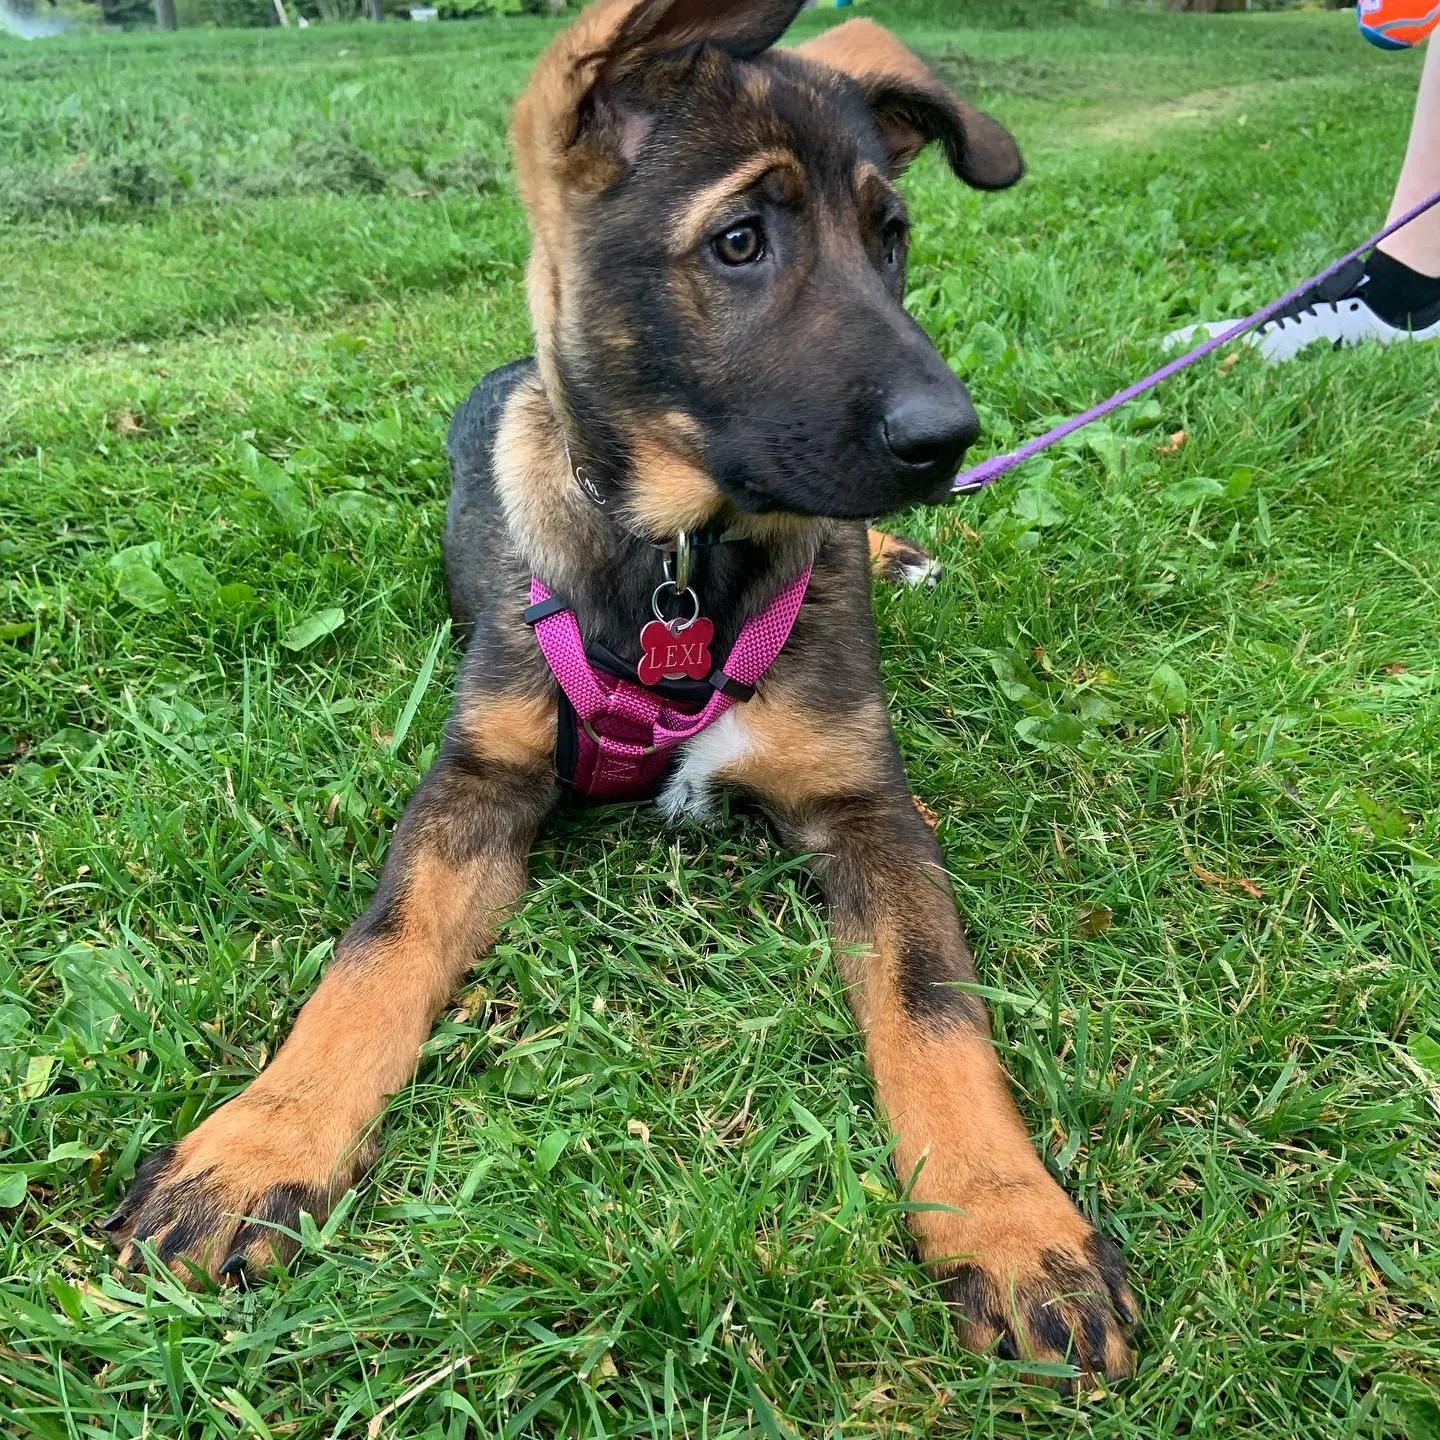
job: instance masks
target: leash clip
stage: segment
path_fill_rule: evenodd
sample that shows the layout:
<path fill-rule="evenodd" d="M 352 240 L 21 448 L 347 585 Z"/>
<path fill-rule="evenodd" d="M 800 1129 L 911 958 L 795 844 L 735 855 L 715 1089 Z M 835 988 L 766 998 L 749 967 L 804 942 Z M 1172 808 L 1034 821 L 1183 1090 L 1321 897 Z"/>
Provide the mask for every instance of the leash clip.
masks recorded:
<path fill-rule="evenodd" d="M 677 533 L 674 549 L 665 553 L 662 561 L 665 578 L 652 594 L 652 610 L 656 619 L 667 625 L 672 635 L 678 635 L 691 628 L 699 617 L 701 603 L 697 594 L 689 585 L 693 567 L 693 545 L 690 532 L 682 530 Z M 662 612 L 660 597 L 667 588 L 672 590 L 677 601 L 687 596 L 692 606 L 692 613 L 688 619 L 668 619 Z"/>
<path fill-rule="evenodd" d="M 688 591 L 692 571 L 693 557 L 693 548 L 690 532 L 682 530 L 677 533 L 674 554 L 674 569 L 673 578 L 677 591 Z M 665 560 L 666 575 L 670 578 L 670 562 L 668 554 Z"/>

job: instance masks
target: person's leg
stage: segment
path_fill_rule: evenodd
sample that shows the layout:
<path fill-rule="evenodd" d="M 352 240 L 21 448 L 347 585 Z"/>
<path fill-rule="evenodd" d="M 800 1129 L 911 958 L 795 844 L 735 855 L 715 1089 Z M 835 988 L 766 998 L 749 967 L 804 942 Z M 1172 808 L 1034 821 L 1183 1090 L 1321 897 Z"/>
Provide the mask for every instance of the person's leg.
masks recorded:
<path fill-rule="evenodd" d="M 1272 363 L 1288 360 L 1318 341 L 1344 347 L 1371 340 L 1386 345 L 1398 340 L 1440 340 L 1440 205 L 1403 227 L 1364 259 L 1357 259 L 1325 283 L 1313 287 L 1273 320 L 1242 338 Z M 1428 46 L 1405 160 L 1393 195 L 1387 225 L 1440 190 L 1440 44 L 1432 39 Z M 1166 336 L 1165 346 L 1190 344 L 1231 327 L 1233 319 L 1187 326 Z"/>
<path fill-rule="evenodd" d="M 1387 223 L 1396 219 L 1440 189 L 1440 42 L 1429 42 L 1405 160 L 1398 180 Z M 1380 248 L 1386 255 L 1427 276 L 1440 276 L 1440 205 L 1391 236 Z"/>

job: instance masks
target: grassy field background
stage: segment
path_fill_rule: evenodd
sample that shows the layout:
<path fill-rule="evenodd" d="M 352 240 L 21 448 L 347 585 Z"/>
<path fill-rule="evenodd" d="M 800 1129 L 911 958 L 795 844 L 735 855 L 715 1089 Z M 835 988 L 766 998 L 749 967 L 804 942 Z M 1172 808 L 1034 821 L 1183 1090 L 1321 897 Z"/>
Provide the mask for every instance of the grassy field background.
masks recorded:
<path fill-rule="evenodd" d="M 903 1241 L 902 1207 L 813 889 L 752 816 L 670 833 L 647 811 L 559 818 L 536 852 L 534 897 L 436 1030 L 414 1086 L 393 1101 L 378 1167 L 284 1279 L 248 1294 L 195 1295 L 114 1273 L 95 1231 L 144 1153 L 193 1125 L 263 1064 L 375 882 L 389 827 L 432 756 L 457 658 L 445 634 L 439 554 L 447 415 L 481 372 L 528 349 L 521 280 L 526 241 L 503 150 L 505 113 L 549 24 L 520 21 L 0 42 L 0 1058 L 0 1427 L 38 1436 L 1015 1435 L 1440 1436 L 1440 775 L 1440 346 L 1206 366 L 979 499 L 903 520 L 947 565 L 935 594 L 876 595 L 887 680 L 913 785 L 937 818 L 1026 1115 L 1055 1172 L 1126 1247 L 1145 1307 L 1140 1374 L 1117 1395 L 1063 1398 L 1030 1385 L 1012 1364 L 964 1356 Z M 1403 145 L 1419 67 L 1360 44 L 1346 15 L 1178 16 L 891 2 L 875 12 L 1018 132 L 1032 175 L 1009 195 L 965 193 L 927 156 L 906 184 L 918 224 L 912 306 L 975 390 L 993 446 L 1009 444 L 1153 366 L 1156 337 L 1182 319 L 1249 310 L 1378 226 Z"/>

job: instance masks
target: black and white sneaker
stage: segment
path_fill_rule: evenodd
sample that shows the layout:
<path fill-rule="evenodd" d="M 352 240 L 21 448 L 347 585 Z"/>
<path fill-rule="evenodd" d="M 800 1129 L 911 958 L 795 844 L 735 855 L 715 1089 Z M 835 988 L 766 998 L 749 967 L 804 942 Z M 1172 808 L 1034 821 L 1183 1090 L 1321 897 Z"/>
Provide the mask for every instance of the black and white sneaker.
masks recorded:
<path fill-rule="evenodd" d="M 1440 300 L 1398 314 L 1391 309 L 1389 320 L 1370 304 L 1373 283 L 1372 264 L 1384 256 L 1356 260 L 1327 281 L 1308 290 L 1276 317 L 1236 341 L 1258 347 L 1265 361 L 1274 365 L 1290 359 L 1314 343 L 1327 342 L 1337 349 L 1373 341 L 1385 346 L 1398 342 L 1440 339 Z M 1167 349 L 1224 333 L 1236 320 L 1205 322 L 1179 329 L 1164 337 Z"/>

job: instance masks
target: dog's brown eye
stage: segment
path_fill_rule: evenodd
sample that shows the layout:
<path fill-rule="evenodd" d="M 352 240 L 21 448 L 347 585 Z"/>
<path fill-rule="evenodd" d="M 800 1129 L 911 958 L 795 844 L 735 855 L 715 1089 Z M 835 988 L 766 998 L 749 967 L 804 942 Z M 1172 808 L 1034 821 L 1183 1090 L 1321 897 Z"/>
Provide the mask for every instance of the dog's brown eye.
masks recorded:
<path fill-rule="evenodd" d="M 740 266 L 753 263 L 762 257 L 765 252 L 765 233 L 757 222 L 747 221 L 728 228 L 714 239 L 713 247 L 718 258 L 727 266 Z"/>

